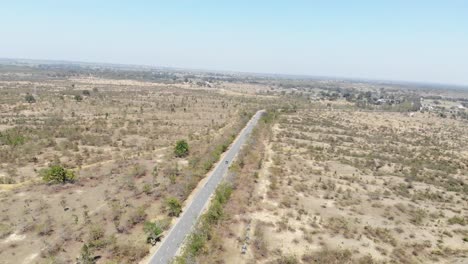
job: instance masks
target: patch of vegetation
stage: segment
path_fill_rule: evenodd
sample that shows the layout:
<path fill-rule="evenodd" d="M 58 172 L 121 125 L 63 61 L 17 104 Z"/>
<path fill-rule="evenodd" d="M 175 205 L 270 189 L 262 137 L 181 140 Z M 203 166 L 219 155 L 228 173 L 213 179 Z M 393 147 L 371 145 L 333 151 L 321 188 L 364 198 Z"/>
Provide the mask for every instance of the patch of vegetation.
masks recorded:
<path fill-rule="evenodd" d="M 354 263 L 365 264 L 369 264 L 378 263 L 370 256 L 365 256 L 357 259 L 352 257 L 354 256 L 350 250 L 329 249 L 325 248 L 323 250 L 313 253 L 304 254 L 301 259 L 305 263 L 315 263 L 320 264 L 324 263 L 331 264 Z"/>
<path fill-rule="evenodd" d="M 0 223 L 0 239 L 1 239 L 9 235 L 12 231 L 11 227 L 6 224 L 2 223 Z"/>
<path fill-rule="evenodd" d="M 448 224 L 451 225 L 457 224 L 460 225 L 465 226 L 468 222 L 466 218 L 461 216 L 454 216 L 448 219 Z"/>
<path fill-rule="evenodd" d="M 212 238 L 212 226 L 216 224 L 223 216 L 223 206 L 228 200 L 232 192 L 232 186 L 226 183 L 222 183 L 216 190 L 214 199 L 207 212 L 202 216 L 193 233 L 189 236 L 187 244 L 180 256 L 176 258 L 175 263 L 180 264 L 187 263 L 187 260 L 192 259 L 203 251 L 207 241 Z"/>
<path fill-rule="evenodd" d="M 174 153 L 176 157 L 184 157 L 188 155 L 189 153 L 189 146 L 187 142 L 188 141 L 182 140 L 178 140 L 180 141 L 177 141 L 174 149 Z"/>
<path fill-rule="evenodd" d="M 77 259 L 77 264 L 92 264 L 96 263 L 96 261 L 94 255 L 94 250 L 89 245 L 85 244 L 81 247 L 80 255 Z"/>
<path fill-rule="evenodd" d="M 203 163 L 203 167 L 204 173 L 206 173 L 211 170 L 211 169 L 215 163 L 219 160 L 222 154 L 223 153 L 227 150 L 229 146 L 233 141 L 235 139 L 235 135 L 232 135 L 223 142 L 212 149 L 207 160 Z"/>
<path fill-rule="evenodd" d="M 25 97 L 25 101 L 29 103 L 35 103 L 36 101 L 35 97 L 33 95 L 29 94 L 28 93 Z"/>
<path fill-rule="evenodd" d="M 160 239 L 162 237 L 163 231 L 167 229 L 169 227 L 170 223 L 169 221 L 165 220 L 161 220 L 159 221 L 152 222 L 148 221 L 146 223 L 145 221 L 144 230 L 147 235 L 147 243 L 150 243 L 151 245 L 155 245 Z"/>
<path fill-rule="evenodd" d="M 8 145 L 14 147 L 21 145 L 25 143 L 26 139 L 20 132 L 18 129 L 9 129 L 3 132 L 0 132 L 0 143 L 4 145 Z"/>
<path fill-rule="evenodd" d="M 132 166 L 129 172 L 129 176 L 131 177 L 138 178 L 143 177 L 147 172 L 146 167 L 140 164 L 134 164 L 136 165 Z"/>
<path fill-rule="evenodd" d="M 108 241 L 105 237 L 105 233 L 104 229 L 100 226 L 93 226 L 90 228 L 89 235 L 89 241 L 88 246 L 97 249 L 103 248 L 109 244 L 109 239 Z"/>
<path fill-rule="evenodd" d="M 112 258 L 118 262 L 116 263 L 137 263 L 144 257 L 148 254 L 149 250 L 147 246 L 142 244 L 121 244 L 115 243 L 112 247 L 110 251 L 112 255 Z"/>
<path fill-rule="evenodd" d="M 74 182 L 76 177 L 74 172 L 72 170 L 68 170 L 63 167 L 59 165 L 53 165 L 48 168 L 41 170 L 40 174 L 42 177 L 43 181 L 44 181 L 50 184 L 62 184 L 72 182 Z"/>
<path fill-rule="evenodd" d="M 16 182 L 12 177 L 8 177 L 8 176 L 6 177 L 0 177 L 0 184 L 15 184 Z"/>
<path fill-rule="evenodd" d="M 81 102 L 83 99 L 84 98 L 80 95 L 75 95 L 74 98 L 74 100 L 78 101 L 76 102 Z"/>
<path fill-rule="evenodd" d="M 170 216 L 178 217 L 180 214 L 182 210 L 182 206 L 180 201 L 178 198 L 174 197 L 170 197 L 166 199 L 166 207 L 169 213 L 169 217 Z"/>

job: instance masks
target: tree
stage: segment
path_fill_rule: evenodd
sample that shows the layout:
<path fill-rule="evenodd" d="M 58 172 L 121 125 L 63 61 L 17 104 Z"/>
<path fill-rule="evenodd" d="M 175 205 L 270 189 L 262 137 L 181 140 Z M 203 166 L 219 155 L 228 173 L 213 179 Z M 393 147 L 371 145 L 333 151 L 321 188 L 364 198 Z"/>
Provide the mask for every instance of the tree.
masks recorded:
<path fill-rule="evenodd" d="M 184 140 L 180 140 L 176 142 L 176 146 L 175 147 L 174 152 L 177 158 L 178 157 L 183 157 L 188 155 L 189 151 L 189 147 L 188 143 Z"/>
<path fill-rule="evenodd" d="M 26 102 L 31 103 L 35 103 L 36 101 L 35 97 L 33 95 L 29 94 L 28 93 L 25 97 Z"/>
<path fill-rule="evenodd" d="M 180 201 L 175 197 L 169 197 L 166 201 L 166 206 L 169 212 L 169 216 L 173 216 L 178 217 L 180 214 L 182 210 L 181 208 L 182 208 Z"/>
<path fill-rule="evenodd" d="M 59 165 L 53 165 L 48 168 L 41 171 L 42 178 L 45 182 L 54 184 L 61 183 L 63 184 L 68 182 L 72 182 L 75 180 L 75 176 L 74 172 L 70 170 L 66 170 L 66 169 Z"/>

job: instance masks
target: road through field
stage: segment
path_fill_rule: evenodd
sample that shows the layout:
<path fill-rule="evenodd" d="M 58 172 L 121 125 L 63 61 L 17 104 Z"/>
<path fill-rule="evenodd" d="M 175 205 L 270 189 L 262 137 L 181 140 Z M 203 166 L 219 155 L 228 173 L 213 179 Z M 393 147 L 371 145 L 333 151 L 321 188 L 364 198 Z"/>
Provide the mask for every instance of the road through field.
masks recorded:
<path fill-rule="evenodd" d="M 190 232 L 196 223 L 198 218 L 207 204 L 210 197 L 214 192 L 217 186 L 222 180 L 233 160 L 240 150 L 242 146 L 246 141 L 251 132 L 264 112 L 264 110 L 260 110 L 254 115 L 237 137 L 226 152 L 220 161 L 208 176 L 206 183 L 195 195 L 192 201 L 184 210 L 179 219 L 166 236 L 161 243 L 162 243 L 156 252 L 151 257 L 148 263 L 155 264 L 166 264 L 175 256 L 179 248 L 182 244 L 185 238 Z"/>

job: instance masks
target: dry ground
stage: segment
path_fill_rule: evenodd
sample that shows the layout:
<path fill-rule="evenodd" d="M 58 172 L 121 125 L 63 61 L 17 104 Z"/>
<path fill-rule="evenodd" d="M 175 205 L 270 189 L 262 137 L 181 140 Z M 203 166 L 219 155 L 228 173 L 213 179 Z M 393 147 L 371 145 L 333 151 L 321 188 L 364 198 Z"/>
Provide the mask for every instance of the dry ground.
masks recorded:
<path fill-rule="evenodd" d="M 162 202 L 169 195 L 184 200 L 215 161 L 214 150 L 226 142 L 241 129 L 251 113 L 260 108 L 263 102 L 252 97 L 221 94 L 215 89 L 187 89 L 183 86 L 155 84 L 130 80 L 117 80 L 81 77 L 52 79 L 23 79 L 17 76 L 0 82 L 0 133 L 20 139 L 17 144 L 2 142 L 0 154 L 0 222 L 0 263 L 73 263 L 84 243 L 93 244 L 100 263 L 133 263 L 142 258 L 148 251 L 142 227 L 144 220 L 161 219 L 170 222 Z M 59 164 L 76 172 L 78 179 L 75 183 L 62 185 L 46 185 L 39 178 L 39 170 L 51 164 Z M 190 155 L 185 158 L 175 158 L 173 152 L 175 141 L 186 138 L 191 148 Z M 34 85 L 37 92 L 35 104 L 25 102 L 25 96 L 34 92 Z"/>
<path fill-rule="evenodd" d="M 347 111 L 343 104 L 333 105 L 327 109 L 307 108 L 295 112 L 283 113 L 271 127 L 272 133 L 261 152 L 264 156 L 261 168 L 245 172 L 245 182 L 255 181 L 253 190 L 236 190 L 226 208 L 227 219 L 216 230 L 220 240 L 199 258 L 209 263 L 468 263 L 468 124 L 464 121 L 440 118 L 433 114 L 423 113 L 369 112 Z M 247 254 L 241 254 L 242 245 L 247 245 Z M 252 197 L 248 199 L 238 199 L 250 193 Z"/>

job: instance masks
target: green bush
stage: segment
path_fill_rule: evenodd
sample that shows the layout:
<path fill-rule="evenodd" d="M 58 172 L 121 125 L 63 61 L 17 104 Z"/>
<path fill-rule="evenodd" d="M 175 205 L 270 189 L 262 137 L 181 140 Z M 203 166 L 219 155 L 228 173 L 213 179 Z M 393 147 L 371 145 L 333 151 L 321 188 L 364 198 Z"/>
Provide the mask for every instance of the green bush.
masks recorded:
<path fill-rule="evenodd" d="M 91 247 L 94 249 L 101 249 L 106 247 L 110 244 L 111 244 L 113 239 L 115 239 L 115 237 L 111 236 L 106 238 L 105 235 L 105 230 L 100 226 L 95 225 L 93 226 L 92 226 L 89 232 L 89 240 L 87 246 Z"/>
<path fill-rule="evenodd" d="M 180 214 L 182 210 L 181 202 L 175 197 L 168 197 L 170 198 L 166 199 L 166 206 L 169 212 L 169 216 L 173 216 L 178 217 Z"/>
<path fill-rule="evenodd" d="M 35 97 L 33 95 L 29 94 L 28 93 L 25 97 L 26 102 L 31 103 L 35 103 L 36 101 Z"/>
<path fill-rule="evenodd" d="M 73 171 L 69 170 L 66 169 L 59 165 L 53 165 L 48 168 L 41 171 L 42 178 L 45 182 L 53 184 L 63 183 L 62 184 L 69 182 L 74 182 L 75 178 L 75 175 Z"/>
<path fill-rule="evenodd" d="M 147 183 L 146 182 L 143 186 L 143 192 L 148 195 L 150 195 L 151 194 L 153 190 L 151 189 L 153 188 L 151 184 Z"/>
<path fill-rule="evenodd" d="M 145 222 L 144 229 L 144 230 L 147 235 L 147 243 L 151 243 L 149 244 L 155 245 L 157 241 L 159 241 L 161 237 L 163 232 L 163 228 L 160 224 L 159 222 Z"/>
<path fill-rule="evenodd" d="M 176 142 L 176 147 L 175 145 L 174 153 L 176 157 L 183 157 L 188 155 L 189 151 L 189 147 L 188 143 L 184 140 L 180 140 Z"/>
<path fill-rule="evenodd" d="M 187 246 L 187 248 L 189 256 L 195 256 L 199 254 L 203 249 L 205 246 L 206 239 L 206 235 L 201 233 L 202 232 L 197 232 L 192 234 L 191 234 L 189 238 L 189 242 Z"/>

